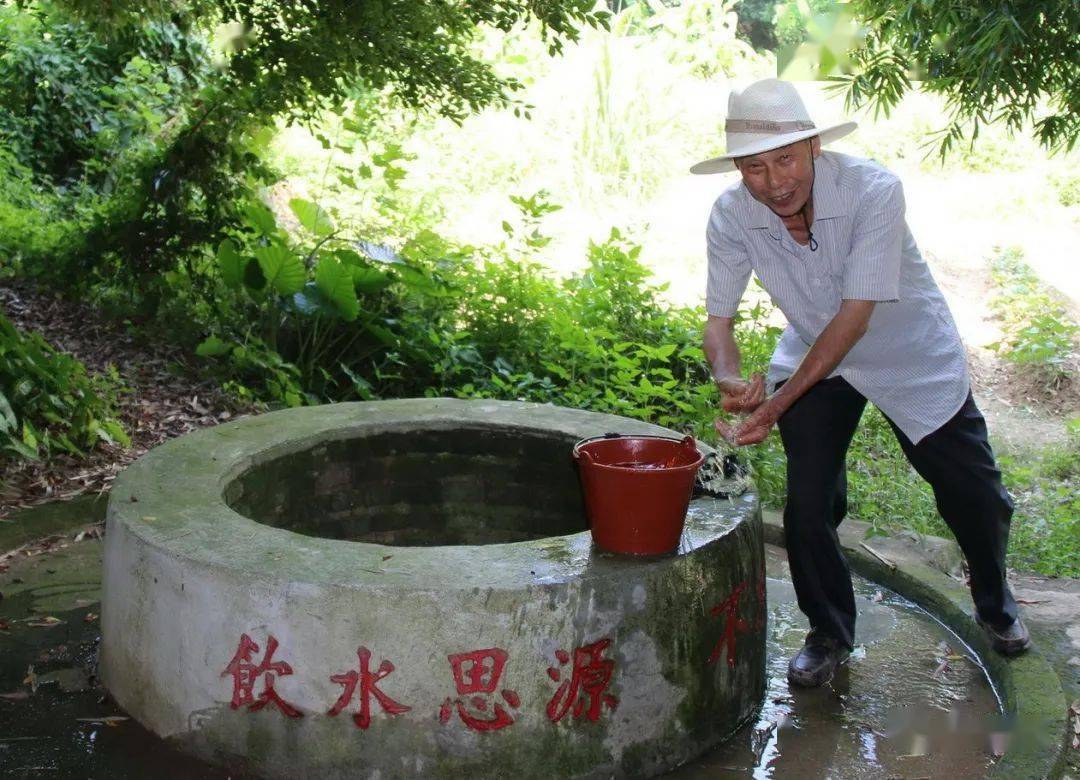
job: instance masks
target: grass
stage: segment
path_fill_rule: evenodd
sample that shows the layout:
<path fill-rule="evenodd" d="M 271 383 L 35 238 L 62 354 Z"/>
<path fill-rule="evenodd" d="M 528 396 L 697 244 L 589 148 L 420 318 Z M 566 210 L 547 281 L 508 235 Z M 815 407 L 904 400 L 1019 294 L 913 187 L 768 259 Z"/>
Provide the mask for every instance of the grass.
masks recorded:
<path fill-rule="evenodd" d="M 991 274 L 999 289 L 990 302 L 990 307 L 1002 321 L 1005 338 L 991 346 L 1007 360 L 1031 371 L 1049 393 L 1070 381 L 1080 327 L 1024 261 L 1022 251 L 1014 247 L 1000 252 L 991 262 Z"/>
<path fill-rule="evenodd" d="M 1042 451 L 1002 455 L 999 459 L 1005 482 L 1016 505 L 1010 543 L 1010 564 L 1015 568 L 1052 576 L 1080 577 L 1080 435 L 1074 433 L 1066 443 L 1049 446 Z"/>

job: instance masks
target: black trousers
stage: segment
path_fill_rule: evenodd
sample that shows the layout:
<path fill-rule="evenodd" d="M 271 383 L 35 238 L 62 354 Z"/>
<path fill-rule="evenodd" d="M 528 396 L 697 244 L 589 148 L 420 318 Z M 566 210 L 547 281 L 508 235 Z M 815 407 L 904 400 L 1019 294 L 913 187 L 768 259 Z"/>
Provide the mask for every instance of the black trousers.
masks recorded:
<path fill-rule="evenodd" d="M 787 552 L 798 603 L 816 634 L 830 636 L 853 648 L 856 612 L 850 571 L 835 532 L 847 512 L 846 454 L 867 400 L 842 377 L 833 377 L 817 383 L 780 418 L 778 425 L 787 458 L 787 501 L 784 516 Z M 954 534 L 968 562 L 971 592 L 979 617 L 997 628 L 1007 628 L 1017 617 L 1017 606 L 1006 583 L 1005 556 L 1013 505 L 1004 487 L 987 438 L 987 426 L 970 393 L 955 417 L 914 445 L 890 419 L 890 424 L 909 462 L 933 489 L 939 513 Z"/>

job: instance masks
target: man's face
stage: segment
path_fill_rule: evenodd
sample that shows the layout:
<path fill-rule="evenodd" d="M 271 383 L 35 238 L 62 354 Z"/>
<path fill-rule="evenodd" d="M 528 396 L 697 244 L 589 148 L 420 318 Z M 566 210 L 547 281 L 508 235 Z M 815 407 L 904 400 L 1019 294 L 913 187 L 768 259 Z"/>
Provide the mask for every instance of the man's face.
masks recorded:
<path fill-rule="evenodd" d="M 813 159 L 820 155 L 820 141 L 818 137 L 807 140 L 802 140 L 784 147 L 754 155 L 735 159 L 736 164 L 747 188 L 754 198 L 765 205 L 782 218 L 796 215 L 811 196 L 813 177 Z"/>

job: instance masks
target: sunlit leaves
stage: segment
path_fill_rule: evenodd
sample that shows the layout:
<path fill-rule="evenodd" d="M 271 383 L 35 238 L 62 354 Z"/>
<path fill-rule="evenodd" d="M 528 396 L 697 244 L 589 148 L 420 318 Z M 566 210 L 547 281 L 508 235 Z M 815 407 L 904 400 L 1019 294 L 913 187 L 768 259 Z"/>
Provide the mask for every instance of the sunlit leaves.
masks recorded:
<path fill-rule="evenodd" d="M 312 202 L 298 198 L 294 198 L 289 201 L 290 208 L 302 226 L 310 232 L 320 236 L 328 235 L 334 232 L 334 225 L 330 217 L 322 207 Z"/>
<path fill-rule="evenodd" d="M 306 272 L 303 264 L 298 257 L 286 248 L 276 244 L 258 247 L 253 251 L 268 285 L 282 295 L 291 295 L 297 292 L 303 287 L 306 277 Z"/>
<path fill-rule="evenodd" d="M 198 345 L 196 349 L 196 354 L 201 357 L 213 357 L 223 355 L 231 351 L 233 346 L 216 336 L 210 336 Z"/>
<path fill-rule="evenodd" d="M 222 280 L 227 286 L 235 289 L 240 287 L 244 280 L 244 270 L 247 262 L 238 252 L 235 244 L 231 239 L 226 239 L 219 245 L 217 253 L 218 266 Z"/>
<path fill-rule="evenodd" d="M 272 211 L 262 203 L 256 202 L 249 202 L 243 205 L 242 212 L 247 223 L 265 235 L 273 235 L 277 230 L 277 226 L 275 218 Z"/>
<path fill-rule="evenodd" d="M 83 448 L 102 442 L 130 446 L 130 439 L 114 418 L 115 372 L 100 376 L 89 376 L 84 366 L 72 356 L 54 349 L 38 333 L 20 333 L 7 318 L 0 314 L 0 459 L 9 454 L 31 459 L 61 451 L 80 456 Z"/>
<path fill-rule="evenodd" d="M 853 0 L 849 6 L 870 27 L 867 46 L 852 53 L 857 65 L 856 74 L 839 80 L 850 106 L 869 105 L 888 113 L 917 79 L 924 90 L 945 96 L 949 112 L 935 142 L 943 155 L 965 137 L 974 142 L 978 125 L 998 121 L 1021 133 L 1029 122 L 1041 143 L 1048 148 L 1073 148 L 1080 134 L 1080 20 L 1075 0 L 1052 0 L 1037 3 L 1020 0 L 926 0 L 901 4 L 890 0 Z"/>
<path fill-rule="evenodd" d="M 334 307 L 341 317 L 347 321 L 355 320 L 359 312 L 359 302 L 357 298 L 352 275 L 349 269 L 333 256 L 324 256 L 319 262 L 315 275 L 315 282 L 318 289 Z"/>

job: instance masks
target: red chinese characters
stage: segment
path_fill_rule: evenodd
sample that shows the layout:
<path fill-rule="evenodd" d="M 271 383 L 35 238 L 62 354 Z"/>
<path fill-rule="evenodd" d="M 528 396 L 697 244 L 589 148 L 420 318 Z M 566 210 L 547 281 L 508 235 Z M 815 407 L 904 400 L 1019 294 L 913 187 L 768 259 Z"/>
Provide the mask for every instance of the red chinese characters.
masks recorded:
<path fill-rule="evenodd" d="M 598 721 L 604 705 L 614 711 L 618 703 L 615 697 L 605 692 L 614 672 L 615 661 L 601 657 L 611 643 L 611 639 L 603 639 L 574 649 L 572 666 L 569 679 L 562 679 L 562 670 L 557 667 L 549 667 L 547 673 L 551 679 L 561 684 L 547 706 L 547 717 L 553 722 L 558 722 L 572 709 L 574 718 L 586 717 L 589 721 Z M 571 655 L 560 649 L 555 653 L 561 667 L 571 661 Z"/>
<path fill-rule="evenodd" d="M 293 671 L 290 665 L 283 661 L 271 661 L 279 642 L 270 634 L 267 639 L 266 650 L 261 661 L 257 665 L 253 662 L 252 655 L 259 652 L 259 646 L 244 632 L 236 652 L 221 676 L 232 675 L 233 691 L 230 705 L 233 710 L 247 704 L 249 711 L 259 711 L 271 703 L 289 718 L 301 718 L 302 713 L 279 696 L 274 687 L 276 677 L 292 675 Z M 259 679 L 263 677 L 263 690 L 258 696 L 254 696 L 254 689 Z"/>
<path fill-rule="evenodd" d="M 736 659 L 736 639 L 737 633 L 744 633 L 749 629 L 746 621 L 738 616 L 738 604 L 740 596 L 747 587 L 747 583 L 743 582 L 737 586 L 728 598 L 712 607 L 710 611 L 713 617 L 724 616 L 724 632 L 707 660 L 708 665 L 715 664 L 722 652 L 726 654 L 728 667 L 734 667 Z"/>
<path fill-rule="evenodd" d="M 494 731 L 513 725 L 514 719 L 494 697 L 508 657 L 506 651 L 496 648 L 492 648 L 448 655 L 459 699 L 447 698 L 441 706 L 439 718 L 444 725 L 449 721 L 455 706 L 458 714 L 468 728 L 478 731 Z M 507 688 L 499 692 L 506 703 L 515 708 L 520 707 L 520 700 L 517 693 Z"/>
<path fill-rule="evenodd" d="M 370 700 L 372 695 L 386 713 L 396 716 L 412 709 L 395 701 L 378 688 L 377 684 L 395 670 L 393 663 L 385 659 L 381 661 L 377 672 L 371 674 L 370 669 L 371 652 L 368 648 L 361 646 L 357 649 L 360 671 L 351 670 L 345 673 L 332 675 L 330 680 L 345 687 L 342 694 L 328 712 L 329 716 L 336 716 L 348 706 L 356 690 L 358 681 L 360 686 L 360 710 L 352 716 L 357 727 L 366 730 L 371 725 Z"/>

